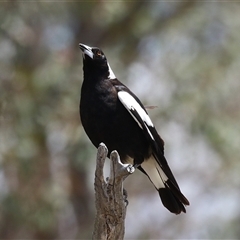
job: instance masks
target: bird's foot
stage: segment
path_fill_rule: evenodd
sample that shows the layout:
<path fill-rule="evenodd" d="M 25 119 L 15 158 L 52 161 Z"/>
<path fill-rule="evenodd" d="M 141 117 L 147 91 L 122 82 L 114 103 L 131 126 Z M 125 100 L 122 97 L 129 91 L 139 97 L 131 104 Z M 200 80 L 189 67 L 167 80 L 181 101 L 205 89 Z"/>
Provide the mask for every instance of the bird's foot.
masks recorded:
<path fill-rule="evenodd" d="M 135 171 L 135 167 L 133 165 L 129 164 L 127 167 L 127 171 L 130 173 L 133 173 Z"/>

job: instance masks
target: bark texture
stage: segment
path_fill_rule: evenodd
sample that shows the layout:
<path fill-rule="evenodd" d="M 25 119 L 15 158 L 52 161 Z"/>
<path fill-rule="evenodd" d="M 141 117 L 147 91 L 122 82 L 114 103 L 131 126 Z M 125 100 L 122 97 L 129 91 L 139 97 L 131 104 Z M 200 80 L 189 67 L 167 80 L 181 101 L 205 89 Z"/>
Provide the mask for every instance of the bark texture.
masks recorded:
<path fill-rule="evenodd" d="M 103 171 L 104 164 L 108 153 L 107 147 L 102 143 L 101 143 L 98 149 L 96 162 L 95 181 L 94 183 L 95 191 L 96 216 L 95 219 L 93 235 L 93 239 L 111 240 L 122 239 L 124 238 L 125 228 L 125 221 L 127 205 L 127 194 L 123 187 L 123 182 L 126 178 L 128 176 L 136 170 L 132 165 L 126 164 L 122 164 L 118 155 L 117 151 L 113 151 L 110 156 L 110 177 L 105 180 L 104 178 Z"/>

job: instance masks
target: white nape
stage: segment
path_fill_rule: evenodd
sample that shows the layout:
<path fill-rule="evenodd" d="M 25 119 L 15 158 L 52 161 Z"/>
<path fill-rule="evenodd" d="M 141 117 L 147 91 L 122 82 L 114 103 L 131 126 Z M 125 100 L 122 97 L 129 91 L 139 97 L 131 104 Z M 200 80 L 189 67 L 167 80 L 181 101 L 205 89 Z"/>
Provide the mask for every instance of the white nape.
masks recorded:
<path fill-rule="evenodd" d="M 116 77 L 111 68 L 109 64 L 108 62 L 108 64 L 109 74 L 108 79 L 116 79 Z"/>

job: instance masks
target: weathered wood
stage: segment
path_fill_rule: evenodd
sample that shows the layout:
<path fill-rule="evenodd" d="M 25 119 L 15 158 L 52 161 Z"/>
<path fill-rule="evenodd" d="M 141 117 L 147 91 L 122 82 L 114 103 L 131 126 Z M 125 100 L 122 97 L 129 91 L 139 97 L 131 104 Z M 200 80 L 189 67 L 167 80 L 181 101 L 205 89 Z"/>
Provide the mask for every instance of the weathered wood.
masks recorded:
<path fill-rule="evenodd" d="M 103 169 L 104 165 L 108 152 L 107 148 L 102 142 L 98 149 L 96 163 L 95 180 L 94 184 L 95 190 L 95 199 L 96 211 L 97 211 L 95 219 L 93 235 L 93 239 L 110 240 L 119 240 L 124 238 L 125 228 L 125 221 L 127 204 L 126 193 L 123 189 L 123 183 L 124 179 L 136 170 L 132 165 L 126 164 L 122 164 L 118 155 L 117 151 L 113 151 L 110 156 L 110 177 L 106 181 L 104 180 Z"/>

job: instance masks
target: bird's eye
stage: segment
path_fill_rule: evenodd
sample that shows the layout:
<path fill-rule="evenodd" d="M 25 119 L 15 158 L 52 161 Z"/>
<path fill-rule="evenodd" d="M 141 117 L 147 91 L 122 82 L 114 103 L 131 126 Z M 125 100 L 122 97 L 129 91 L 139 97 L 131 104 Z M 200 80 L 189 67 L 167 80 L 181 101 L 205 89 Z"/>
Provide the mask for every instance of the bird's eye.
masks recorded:
<path fill-rule="evenodd" d="M 101 51 L 97 51 L 96 55 L 99 56 L 101 56 L 101 54 L 102 56 Z"/>

